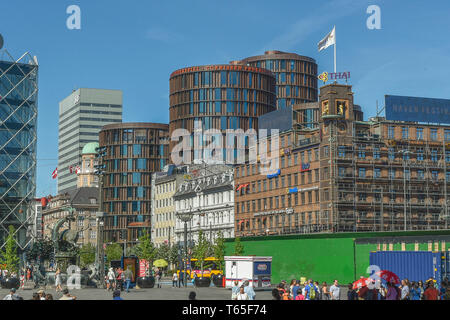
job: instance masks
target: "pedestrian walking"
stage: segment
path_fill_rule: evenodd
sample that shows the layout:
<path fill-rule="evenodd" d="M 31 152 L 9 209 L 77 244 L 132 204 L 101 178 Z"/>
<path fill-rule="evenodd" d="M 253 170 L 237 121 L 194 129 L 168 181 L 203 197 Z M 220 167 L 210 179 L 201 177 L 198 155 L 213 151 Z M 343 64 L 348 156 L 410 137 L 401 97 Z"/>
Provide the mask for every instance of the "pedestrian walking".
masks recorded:
<path fill-rule="evenodd" d="M 123 300 L 120 295 L 121 295 L 121 291 L 119 290 L 114 290 L 113 295 L 113 300 Z"/>
<path fill-rule="evenodd" d="M 61 286 L 62 282 L 61 271 L 58 267 L 55 273 L 55 288 L 56 292 L 61 291 L 62 291 L 62 287 Z"/>
<path fill-rule="evenodd" d="M 255 292 L 252 285 L 251 287 L 249 284 L 249 282 L 247 279 L 244 283 L 244 290 L 247 295 L 249 299 L 247 300 L 255 300 L 256 293 Z"/>
<path fill-rule="evenodd" d="M 305 300 L 305 296 L 302 293 L 302 289 L 298 288 L 300 289 L 297 289 L 297 291 L 296 295 L 295 300 Z"/>
<path fill-rule="evenodd" d="M 308 282 L 307 286 L 305 288 L 305 294 L 306 292 L 305 300 L 316 300 L 319 294 L 314 284 L 313 283 L 312 279 L 309 279 Z"/>
<path fill-rule="evenodd" d="M 117 281 L 116 284 L 117 282 L 116 288 L 117 288 L 121 291 L 123 291 L 123 270 L 119 267 L 117 270 L 117 278 L 116 276 Z"/>
<path fill-rule="evenodd" d="M 398 294 L 398 293 L 396 289 L 394 284 L 390 282 L 387 283 L 388 290 L 387 288 L 386 300 L 397 300 Z"/>
<path fill-rule="evenodd" d="M 340 286 L 339 288 L 338 280 L 334 280 L 334 282 L 332 286 L 330 288 L 330 294 L 331 300 L 340 300 Z"/>
<path fill-rule="evenodd" d="M 424 293 L 424 300 L 439 300 L 439 291 L 436 289 L 432 280 L 429 280 L 427 284 L 427 288 Z"/>
<path fill-rule="evenodd" d="M 44 290 L 40 289 L 42 290 L 40 290 L 37 292 L 39 296 L 40 300 L 46 300 L 45 296 L 46 297 Z"/>
<path fill-rule="evenodd" d="M 52 294 L 46 294 L 45 299 L 46 300 L 54 300 Z"/>
<path fill-rule="evenodd" d="M 240 290 L 239 283 L 237 280 L 235 281 L 234 282 L 234 286 L 232 288 L 232 292 L 231 299 L 233 300 L 237 300 L 237 296 Z"/>
<path fill-rule="evenodd" d="M 172 278 L 172 287 L 176 287 L 178 286 L 179 288 L 178 274 L 175 272 L 174 271 Z"/>
<path fill-rule="evenodd" d="M 62 291 L 63 295 L 59 300 L 76 300 L 77 298 L 76 296 L 70 295 L 69 290 L 66 288 Z"/>
<path fill-rule="evenodd" d="M 3 298 L 3 300 L 22 300 L 20 296 L 17 293 L 16 295 L 16 290 L 17 289 L 13 288 L 11 290 L 10 288 L 10 293 Z"/>
<path fill-rule="evenodd" d="M 409 300 L 410 290 L 409 285 L 409 281 L 407 279 L 403 279 L 401 282 L 401 300 Z"/>
<path fill-rule="evenodd" d="M 280 292 L 279 290 L 275 288 L 275 289 L 272 290 L 272 300 L 281 300 Z M 237 300 L 237 295 L 236 298 L 235 300 Z"/>
<path fill-rule="evenodd" d="M 112 290 L 113 292 L 115 288 L 115 279 L 116 277 L 113 268 L 111 267 L 108 272 L 106 282 L 107 286 L 106 290 L 108 291 Z"/>
<path fill-rule="evenodd" d="M 179 287 L 182 286 L 184 286 L 184 273 L 185 275 L 184 271 L 180 271 L 179 281 L 180 283 Z"/>
<path fill-rule="evenodd" d="M 296 281 L 295 279 L 292 279 L 289 286 L 289 295 L 290 299 L 293 299 L 294 298 L 294 294 L 293 289 L 295 285 Z"/>
<path fill-rule="evenodd" d="M 131 270 L 130 269 L 131 266 L 127 266 L 127 268 L 123 273 L 123 277 L 124 275 L 126 290 L 128 294 L 130 291 L 130 287 L 133 275 Z"/>
<path fill-rule="evenodd" d="M 189 293 L 188 300 L 196 300 L 196 293 L 193 291 L 192 291 Z"/>
<path fill-rule="evenodd" d="M 295 283 L 295 284 L 292 289 L 292 300 L 295 300 L 298 292 L 300 289 L 300 294 L 301 292 L 300 283 L 297 279 Z"/>
<path fill-rule="evenodd" d="M 161 284 L 161 280 L 162 274 L 161 276 L 161 271 L 162 270 L 158 269 L 156 271 L 155 277 L 157 288 L 161 288 L 162 287 Z"/>
<path fill-rule="evenodd" d="M 320 300 L 329 300 L 331 299 L 330 292 L 328 289 L 327 284 L 326 282 L 323 282 L 321 287 L 322 295 L 322 299 Z"/>
<path fill-rule="evenodd" d="M 249 297 L 245 291 L 245 289 L 243 285 L 242 287 L 241 285 L 240 290 L 237 296 L 237 300 L 249 300 Z"/>
<path fill-rule="evenodd" d="M 419 288 L 418 283 L 414 282 L 412 282 L 410 290 L 410 300 L 421 300 L 421 292 Z"/>
<path fill-rule="evenodd" d="M 358 295 L 355 289 L 353 289 L 353 285 L 354 284 L 350 283 L 348 284 L 347 299 L 348 300 L 358 300 Z"/>

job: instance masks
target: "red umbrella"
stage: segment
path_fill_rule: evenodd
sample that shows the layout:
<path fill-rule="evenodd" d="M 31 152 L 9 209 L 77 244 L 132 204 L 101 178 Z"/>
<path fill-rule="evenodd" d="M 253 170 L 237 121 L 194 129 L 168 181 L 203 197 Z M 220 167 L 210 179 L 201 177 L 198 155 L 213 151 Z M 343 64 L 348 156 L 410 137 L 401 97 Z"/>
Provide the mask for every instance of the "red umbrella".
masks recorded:
<path fill-rule="evenodd" d="M 354 282 L 353 285 L 353 289 L 357 289 L 361 288 L 365 286 L 372 281 L 370 278 L 360 278 L 360 279 Z"/>
<path fill-rule="evenodd" d="M 376 273 L 379 277 L 387 282 L 389 282 L 395 284 L 400 284 L 401 282 L 399 277 L 394 273 L 390 271 L 386 270 L 382 270 Z"/>

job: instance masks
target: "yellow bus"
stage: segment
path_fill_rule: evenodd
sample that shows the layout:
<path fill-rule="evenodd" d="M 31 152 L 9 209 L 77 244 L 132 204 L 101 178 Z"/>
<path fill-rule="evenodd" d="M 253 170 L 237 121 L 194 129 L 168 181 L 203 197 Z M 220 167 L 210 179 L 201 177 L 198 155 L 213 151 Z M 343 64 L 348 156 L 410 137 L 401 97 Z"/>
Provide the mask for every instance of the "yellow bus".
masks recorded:
<path fill-rule="evenodd" d="M 204 260 L 204 266 L 203 277 L 210 277 L 213 275 L 222 275 L 224 271 L 217 269 L 219 268 L 218 259 L 214 257 L 209 257 Z M 202 275 L 201 269 L 201 265 L 198 261 L 198 259 L 191 259 L 189 264 L 187 266 L 187 271 L 186 271 L 189 279 L 192 279 L 195 273 L 199 277 L 203 276 Z M 177 270 L 177 274 L 179 275 L 180 271 L 181 270 Z"/>

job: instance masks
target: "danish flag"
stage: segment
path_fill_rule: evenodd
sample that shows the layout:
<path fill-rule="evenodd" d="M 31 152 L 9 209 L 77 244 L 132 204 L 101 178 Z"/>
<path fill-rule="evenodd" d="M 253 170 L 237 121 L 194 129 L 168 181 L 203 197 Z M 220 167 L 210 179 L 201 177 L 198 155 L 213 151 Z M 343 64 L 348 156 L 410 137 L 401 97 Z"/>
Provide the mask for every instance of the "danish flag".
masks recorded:
<path fill-rule="evenodd" d="M 75 171 L 76 174 L 80 173 L 81 169 L 79 166 L 76 166 Z"/>
<path fill-rule="evenodd" d="M 53 171 L 52 175 L 52 179 L 56 179 L 57 177 L 57 172 L 58 168 L 57 168 Z"/>

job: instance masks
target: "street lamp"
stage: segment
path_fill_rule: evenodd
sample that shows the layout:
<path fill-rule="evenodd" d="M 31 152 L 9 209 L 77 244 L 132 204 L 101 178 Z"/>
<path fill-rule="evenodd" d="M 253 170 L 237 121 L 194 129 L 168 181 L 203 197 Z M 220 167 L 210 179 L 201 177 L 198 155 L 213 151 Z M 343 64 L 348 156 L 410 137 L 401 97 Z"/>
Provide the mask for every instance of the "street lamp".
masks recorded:
<path fill-rule="evenodd" d="M 187 223 L 191 221 L 193 217 L 192 207 L 190 207 L 189 210 L 182 211 L 178 211 L 176 214 L 177 218 L 184 222 L 184 240 L 185 260 L 183 265 L 184 267 L 184 286 L 187 287 L 187 268 L 186 270 L 187 262 Z"/>

